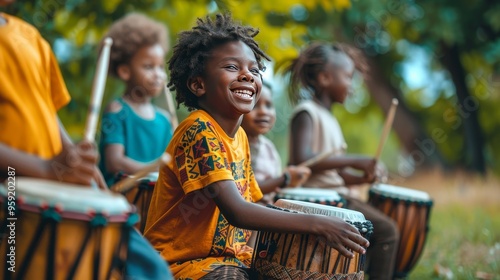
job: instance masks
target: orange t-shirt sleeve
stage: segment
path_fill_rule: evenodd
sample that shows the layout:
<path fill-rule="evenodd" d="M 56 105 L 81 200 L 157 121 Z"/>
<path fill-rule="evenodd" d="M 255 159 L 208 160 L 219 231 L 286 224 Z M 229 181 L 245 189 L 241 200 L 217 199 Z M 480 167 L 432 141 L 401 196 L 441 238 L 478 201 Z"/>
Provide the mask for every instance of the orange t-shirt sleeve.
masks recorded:
<path fill-rule="evenodd" d="M 50 85 L 50 90 L 53 104 L 55 109 L 58 110 L 68 104 L 70 100 L 70 96 L 59 68 L 58 62 L 49 46 L 47 50 L 49 59 Z"/>
<path fill-rule="evenodd" d="M 197 119 L 184 135 L 192 135 L 192 137 L 183 137 L 175 149 L 175 158 L 174 167 L 177 171 L 176 174 L 183 189 L 186 194 L 203 188 L 218 181 L 227 180 L 235 180 L 227 162 L 224 146 L 219 140 L 216 133 L 206 125 L 207 123 Z"/>

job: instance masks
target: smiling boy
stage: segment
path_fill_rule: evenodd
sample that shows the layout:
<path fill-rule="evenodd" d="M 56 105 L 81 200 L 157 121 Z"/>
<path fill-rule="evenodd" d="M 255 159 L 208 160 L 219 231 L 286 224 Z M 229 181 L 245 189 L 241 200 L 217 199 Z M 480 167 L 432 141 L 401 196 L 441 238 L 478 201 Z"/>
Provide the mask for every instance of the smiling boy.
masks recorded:
<path fill-rule="evenodd" d="M 145 232 L 145 236 L 169 263 L 176 279 L 249 279 L 248 270 L 254 250 L 246 245 L 253 230 L 312 234 L 324 237 L 327 242 L 346 256 L 353 257 L 349 249 L 363 253 L 368 243 L 355 228 L 338 218 L 285 212 L 272 209 L 253 203 L 263 197 L 255 179 L 251 168 L 249 143 L 245 133 L 240 126 L 244 114 L 251 112 L 259 98 L 262 87 L 262 59 L 269 59 L 252 38 L 258 34 L 258 30 L 234 22 L 229 15 L 217 15 L 215 19 L 198 20 L 197 25 L 190 31 L 181 32 L 172 57 L 168 63 L 171 74 L 170 88 L 176 91 L 177 102 L 184 105 L 193 112 L 178 126 L 166 151 L 173 156 L 174 160 L 162 168 L 151 200 Z"/>

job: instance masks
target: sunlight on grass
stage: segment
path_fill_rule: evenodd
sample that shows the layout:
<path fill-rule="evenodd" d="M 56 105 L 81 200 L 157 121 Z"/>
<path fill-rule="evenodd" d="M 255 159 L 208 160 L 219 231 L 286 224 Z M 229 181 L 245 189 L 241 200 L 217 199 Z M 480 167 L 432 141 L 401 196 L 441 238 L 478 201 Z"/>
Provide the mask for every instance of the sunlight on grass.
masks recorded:
<path fill-rule="evenodd" d="M 424 251 L 417 265 L 410 275 L 410 279 L 438 279 L 446 277 L 437 277 L 435 270 L 436 265 L 450 269 L 453 274 L 453 279 L 475 279 L 476 272 L 484 272 L 496 275 L 497 279 L 500 274 L 500 220 L 497 215 L 500 208 L 490 207 L 486 210 L 479 205 L 465 205 L 457 204 L 439 208 L 431 213 L 430 230 Z"/>

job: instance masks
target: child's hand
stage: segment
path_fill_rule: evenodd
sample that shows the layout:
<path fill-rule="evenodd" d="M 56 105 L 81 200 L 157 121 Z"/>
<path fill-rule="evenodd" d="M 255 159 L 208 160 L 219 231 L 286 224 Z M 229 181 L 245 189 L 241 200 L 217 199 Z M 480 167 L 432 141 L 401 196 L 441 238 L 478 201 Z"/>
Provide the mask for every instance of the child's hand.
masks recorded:
<path fill-rule="evenodd" d="M 377 161 L 373 158 L 362 157 L 358 157 L 353 160 L 351 167 L 361 170 L 365 173 L 363 177 L 365 182 L 370 183 L 374 182 L 375 178 L 376 178 L 375 173 L 375 167 L 377 163 Z"/>
<path fill-rule="evenodd" d="M 290 182 L 287 187 L 297 187 L 302 185 L 309 177 L 311 173 L 311 171 L 309 167 L 301 166 L 297 166 L 291 165 L 286 168 L 285 172 L 288 172 L 290 175 Z"/>
<path fill-rule="evenodd" d="M 381 183 L 383 183 L 387 182 L 388 178 L 388 172 L 387 168 L 383 162 L 379 161 L 378 161 L 375 167 L 375 181 Z"/>
<path fill-rule="evenodd" d="M 350 250 L 363 254 L 366 252 L 365 248 L 369 246 L 369 242 L 364 237 L 360 235 L 359 231 L 353 226 L 342 220 L 336 217 L 329 217 L 325 216 L 326 222 L 326 229 L 322 232 L 322 236 L 326 238 L 327 244 L 336 249 L 340 253 L 346 257 L 353 259 L 354 255 Z"/>
<path fill-rule="evenodd" d="M 84 141 L 83 141 L 75 145 L 66 145 L 61 153 L 47 162 L 48 178 L 59 181 L 84 185 L 91 186 L 93 182 L 97 183 L 102 190 L 107 188 L 101 173 L 96 165 L 98 161 L 99 156 L 94 144 Z"/>

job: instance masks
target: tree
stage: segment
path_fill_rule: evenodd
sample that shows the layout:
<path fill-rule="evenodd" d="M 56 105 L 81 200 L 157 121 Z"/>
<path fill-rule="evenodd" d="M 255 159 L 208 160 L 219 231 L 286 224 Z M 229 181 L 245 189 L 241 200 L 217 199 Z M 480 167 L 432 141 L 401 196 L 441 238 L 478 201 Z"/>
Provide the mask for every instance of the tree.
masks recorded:
<path fill-rule="evenodd" d="M 401 100 L 394 127 L 402 146 L 417 164 L 443 160 L 450 166 L 462 166 L 470 170 L 485 172 L 486 162 L 500 172 L 500 131 L 498 127 L 500 111 L 495 107 L 499 100 L 498 91 L 500 76 L 500 4 L 490 0 L 466 1 L 443 0 L 439 1 L 387 0 L 371 1 L 325 0 L 216 0 L 171 0 L 167 1 L 153 0 L 137 1 L 115 0 L 107 1 L 55 0 L 18 1 L 9 8 L 8 12 L 19 16 L 35 25 L 54 47 L 74 101 L 62 113 L 62 118 L 72 135 L 82 131 L 97 57 L 96 45 L 112 22 L 129 12 L 138 11 L 164 22 L 169 28 L 172 43 L 179 31 L 190 28 L 198 17 L 224 10 L 230 10 L 234 17 L 260 29 L 259 42 L 274 59 L 276 69 L 295 56 L 305 43 L 313 40 L 346 41 L 363 50 L 370 62 L 372 75 L 364 82 L 371 95 L 360 95 L 363 102 L 356 105 L 355 113 L 340 109 L 336 111 L 346 123 L 354 123 L 363 131 L 370 131 L 376 138 L 378 127 L 365 120 L 374 120 L 380 125 L 392 96 Z M 429 88 L 410 88 L 400 65 L 412 54 L 408 44 L 425 49 L 431 61 L 428 72 L 446 71 L 443 81 L 449 81 L 455 88 L 434 90 L 432 99 L 425 95 Z M 120 93 L 120 83 L 109 79 L 106 89 L 105 103 Z M 357 146 L 374 146 L 362 138 Z"/>

